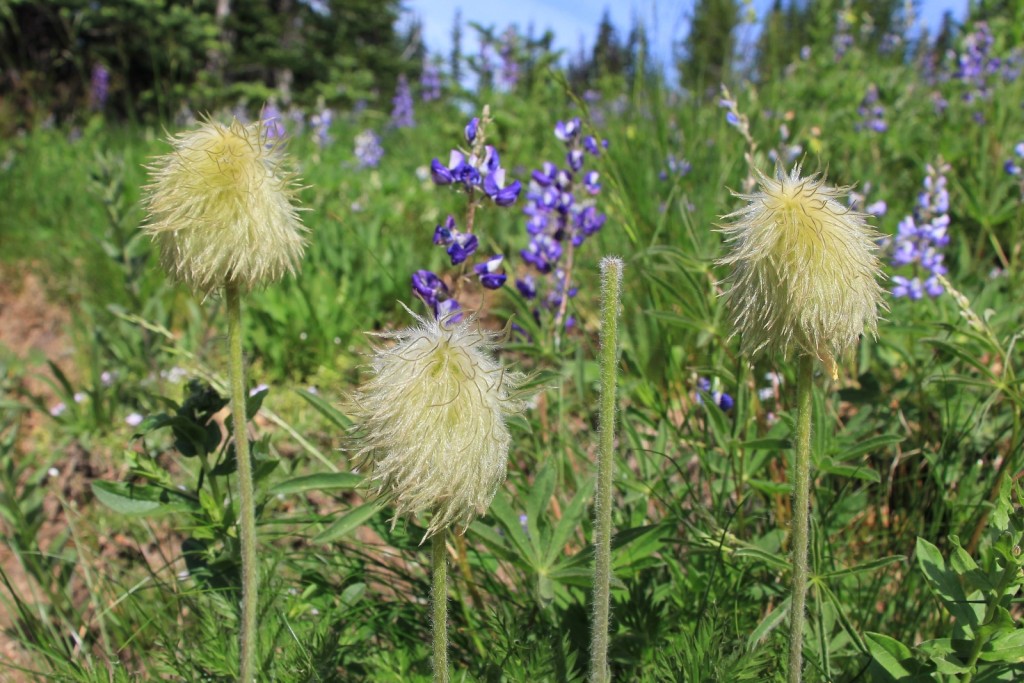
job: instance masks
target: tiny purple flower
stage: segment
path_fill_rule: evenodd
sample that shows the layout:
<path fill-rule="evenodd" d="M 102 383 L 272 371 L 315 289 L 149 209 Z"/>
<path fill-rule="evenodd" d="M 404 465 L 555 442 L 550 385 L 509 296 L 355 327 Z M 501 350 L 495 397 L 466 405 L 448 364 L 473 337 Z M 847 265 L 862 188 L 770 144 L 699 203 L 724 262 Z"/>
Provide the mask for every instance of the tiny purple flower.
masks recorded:
<path fill-rule="evenodd" d="M 527 299 L 534 299 L 537 295 L 537 287 L 535 279 L 533 276 L 528 275 L 515 281 L 516 287 L 521 294 Z"/>
<path fill-rule="evenodd" d="M 491 289 L 498 289 L 505 283 L 507 276 L 504 272 L 500 272 L 502 268 L 503 259 L 503 255 L 496 255 L 485 261 L 474 266 L 475 273 L 479 276 L 481 284 L 486 288 Z"/>
<path fill-rule="evenodd" d="M 452 266 L 462 263 L 471 255 L 475 252 L 478 246 L 478 240 L 475 234 L 457 232 L 452 234 L 452 240 L 447 250 L 447 252 L 451 259 Z"/>
<path fill-rule="evenodd" d="M 479 126 L 479 117 L 473 117 L 466 126 L 464 132 L 466 140 L 470 145 L 475 141 Z"/>

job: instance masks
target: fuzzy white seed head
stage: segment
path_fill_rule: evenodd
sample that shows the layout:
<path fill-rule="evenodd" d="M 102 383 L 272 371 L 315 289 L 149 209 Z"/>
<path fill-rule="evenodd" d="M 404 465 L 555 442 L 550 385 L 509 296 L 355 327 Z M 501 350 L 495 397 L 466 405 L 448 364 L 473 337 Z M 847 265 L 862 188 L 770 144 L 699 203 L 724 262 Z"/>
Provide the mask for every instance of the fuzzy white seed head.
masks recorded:
<path fill-rule="evenodd" d="M 815 355 L 835 372 L 835 360 L 855 345 L 865 330 L 876 333 L 879 306 L 884 306 L 879 284 L 880 266 L 876 254 L 878 233 L 865 222 L 867 215 L 851 210 L 838 201 L 851 188 L 827 186 L 819 174 L 801 178 L 798 164 L 788 174 L 778 166 L 774 179 L 758 172 L 759 192 L 735 195 L 749 203 L 743 208 L 722 218 L 734 222 L 720 227 L 732 251 L 718 262 L 734 268 L 726 281 L 732 285 L 725 295 L 730 307 L 734 332 L 742 335 L 743 351 L 753 357 L 765 350 Z"/>
<path fill-rule="evenodd" d="M 394 501 L 396 517 L 431 512 L 426 538 L 453 525 L 467 527 L 474 517 L 485 513 L 506 474 L 510 437 L 505 418 L 524 409 L 515 391 L 523 376 L 503 368 L 492 356 L 501 335 L 478 329 L 472 320 L 456 324 L 419 318 L 417 327 L 384 335 L 397 341 L 393 346 L 377 349 L 372 361 L 373 374 L 352 399 L 349 410 L 356 427 L 355 458 L 371 466 L 368 474 L 380 493 Z"/>
<path fill-rule="evenodd" d="M 149 167 L 152 179 L 147 198 L 149 215 L 143 228 L 159 247 L 162 265 L 172 278 L 186 284 L 195 292 L 204 295 L 224 286 L 234 286 L 244 293 L 279 280 L 286 272 L 294 272 L 304 250 L 303 228 L 295 204 L 296 178 L 285 168 L 285 158 L 278 140 L 268 140 L 261 122 L 244 125 L 235 120 L 228 127 L 210 120 L 194 130 L 186 131 L 169 139 L 174 151 L 155 159 Z"/>

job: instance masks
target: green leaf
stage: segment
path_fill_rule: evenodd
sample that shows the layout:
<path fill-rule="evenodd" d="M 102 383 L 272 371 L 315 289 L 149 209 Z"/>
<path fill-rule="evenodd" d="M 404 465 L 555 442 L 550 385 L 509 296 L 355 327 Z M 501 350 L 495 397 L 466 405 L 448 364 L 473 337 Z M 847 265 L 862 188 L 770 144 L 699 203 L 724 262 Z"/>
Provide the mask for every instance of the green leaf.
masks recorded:
<path fill-rule="evenodd" d="M 269 489 L 268 494 L 272 496 L 293 494 L 313 490 L 349 490 L 357 488 L 363 481 L 363 476 L 352 473 L 320 473 L 311 475 L 292 478 L 278 483 Z"/>
<path fill-rule="evenodd" d="M 872 437 L 858 442 L 854 445 L 841 451 L 835 456 L 835 460 L 840 461 L 845 461 L 853 459 L 872 452 L 882 450 L 893 444 L 899 443 L 904 440 L 903 436 L 896 434 L 888 434 Z"/>
<path fill-rule="evenodd" d="M 848 568 L 834 571 L 823 574 L 821 578 L 830 579 L 835 579 L 859 574 L 876 570 L 893 563 L 905 561 L 907 557 L 900 555 L 894 555 L 873 560 Z"/>
<path fill-rule="evenodd" d="M 544 465 L 538 471 L 528 494 L 524 502 L 529 539 L 533 545 L 537 556 L 541 556 L 539 523 L 549 505 L 555 489 L 555 468 Z"/>
<path fill-rule="evenodd" d="M 1024 629 L 1018 629 L 1008 632 L 1004 632 L 986 643 L 982 648 L 980 659 L 990 662 L 1024 663 Z"/>
<path fill-rule="evenodd" d="M 252 420 L 261 407 L 264 400 L 269 393 L 269 389 L 264 388 L 250 395 L 246 399 L 246 412 L 247 420 Z"/>
<path fill-rule="evenodd" d="M 493 500 L 488 514 L 500 523 L 505 533 L 506 537 L 518 551 L 522 560 L 528 563 L 535 571 L 540 565 L 539 553 L 526 534 L 522 527 L 519 516 L 511 507 L 507 499 L 508 495 L 506 490 L 500 490 Z"/>
<path fill-rule="evenodd" d="M 911 676 L 911 672 L 904 666 L 903 662 L 913 659 L 910 649 L 900 642 L 888 636 L 879 633 L 867 632 L 865 636 L 866 643 L 873 660 L 897 681 Z"/>
<path fill-rule="evenodd" d="M 792 488 L 790 484 L 785 482 L 775 482 L 761 479 L 751 478 L 746 481 L 753 489 L 770 496 L 781 495 L 787 495 L 791 492 Z"/>
<path fill-rule="evenodd" d="M 790 611 L 791 597 L 787 597 L 771 612 L 765 617 L 751 633 L 747 641 L 747 647 L 748 651 L 752 651 L 775 629 L 788 617 Z"/>
<path fill-rule="evenodd" d="M 546 566 L 551 566 L 562 551 L 563 547 L 572 533 L 578 528 L 579 523 L 586 511 L 586 503 L 589 499 L 593 488 L 594 480 L 590 479 L 582 486 L 568 506 L 563 511 L 563 515 L 556 526 L 547 542 L 548 546 L 543 561 Z"/>
<path fill-rule="evenodd" d="M 304 390 L 295 390 L 297 394 L 309 403 L 310 405 L 331 422 L 344 430 L 348 430 L 352 425 L 351 420 L 346 416 L 332 406 L 326 401 L 317 395 Z"/>
<path fill-rule="evenodd" d="M 926 655 L 935 666 L 937 672 L 950 675 L 959 675 L 967 672 L 970 668 L 957 659 L 957 653 L 950 638 L 941 638 L 924 642 L 918 645 L 917 649 Z"/>
<path fill-rule="evenodd" d="M 312 539 L 312 543 L 330 543 L 350 533 L 373 517 L 380 510 L 381 502 L 375 500 L 360 505 L 351 509 L 336 520 L 323 531 Z"/>
<path fill-rule="evenodd" d="M 981 619 L 980 613 L 984 606 L 969 604 L 966 594 L 955 573 L 949 569 L 938 548 L 927 540 L 918 537 L 915 551 L 919 567 L 924 574 L 932 590 L 943 602 L 952 615 L 957 618 L 957 628 L 968 630 L 970 634 L 976 633 Z"/>
<path fill-rule="evenodd" d="M 837 476 L 852 478 L 877 483 L 881 481 L 880 476 L 878 472 L 864 465 L 857 466 L 838 464 L 831 457 L 825 456 L 819 461 L 818 466 L 819 471 Z"/>
<path fill-rule="evenodd" d="M 746 546 L 735 551 L 734 557 L 741 558 L 750 558 L 758 560 L 769 566 L 782 571 L 786 571 L 790 569 L 791 565 L 784 557 L 777 554 L 768 552 L 759 548 L 752 546 Z"/>
<path fill-rule="evenodd" d="M 177 492 L 160 487 L 147 485 L 134 485 L 123 482 L 93 481 L 92 486 L 93 493 L 101 503 L 118 513 L 131 516 L 145 516 L 179 512 L 195 512 L 199 509 L 195 501 Z"/>
<path fill-rule="evenodd" d="M 788 438 L 777 438 L 767 437 L 765 438 L 755 439 L 740 443 L 739 448 L 748 451 L 761 450 L 778 451 L 791 449 L 794 446 L 792 440 Z"/>

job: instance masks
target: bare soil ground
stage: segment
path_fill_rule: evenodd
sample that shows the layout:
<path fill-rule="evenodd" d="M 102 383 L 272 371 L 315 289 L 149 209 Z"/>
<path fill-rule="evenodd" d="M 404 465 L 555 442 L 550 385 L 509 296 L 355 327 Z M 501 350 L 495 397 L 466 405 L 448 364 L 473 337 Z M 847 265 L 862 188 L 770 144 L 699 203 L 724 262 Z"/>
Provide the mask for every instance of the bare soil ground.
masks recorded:
<path fill-rule="evenodd" d="M 25 372 L 20 381 L 22 390 L 56 401 L 42 377 L 48 370 L 40 359 L 50 359 L 62 366 L 69 365 L 74 350 L 68 331 L 70 311 L 49 299 L 43 279 L 31 266 L 5 264 L 0 267 L 0 355 L 18 358 L 26 364 Z M 15 615 L 8 613 L 11 606 L 10 596 L 4 594 L 0 603 L 0 681 L 15 683 L 32 679 L 9 666 L 32 667 L 33 656 L 11 636 Z M 0 565 L 12 588 L 21 597 L 30 601 L 39 588 L 26 574 L 19 560 L 6 544 L 0 542 Z M 35 409 L 21 413 L 16 456 L 30 456 L 36 436 L 44 428 L 47 417 Z M 83 483 L 80 473 L 82 456 L 68 458 L 60 476 L 65 480 L 53 483 L 73 496 Z M 63 512 L 55 498 L 45 502 L 46 519 L 39 543 L 45 548 L 57 533 Z"/>

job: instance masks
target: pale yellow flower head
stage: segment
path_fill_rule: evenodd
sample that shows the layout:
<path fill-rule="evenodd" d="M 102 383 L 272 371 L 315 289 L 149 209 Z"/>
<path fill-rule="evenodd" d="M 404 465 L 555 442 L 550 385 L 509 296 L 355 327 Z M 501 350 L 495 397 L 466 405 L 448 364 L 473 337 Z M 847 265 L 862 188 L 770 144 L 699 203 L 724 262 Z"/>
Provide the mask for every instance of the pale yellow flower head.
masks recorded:
<path fill-rule="evenodd" d="M 243 293 L 279 280 L 286 272 L 294 272 L 305 248 L 304 229 L 295 207 L 295 176 L 286 169 L 283 151 L 277 141 L 267 140 L 261 121 L 246 126 L 235 120 L 228 126 L 207 120 L 199 128 L 178 134 L 169 139 L 174 151 L 159 157 L 149 166 L 152 182 L 148 187 L 148 217 L 143 228 L 158 246 L 162 265 L 172 278 L 205 295 L 220 287 L 233 286 Z"/>
<path fill-rule="evenodd" d="M 350 401 L 349 412 L 356 426 L 355 458 L 368 467 L 367 475 L 382 494 L 394 501 L 397 516 L 431 513 L 427 537 L 454 525 L 467 527 L 475 516 L 485 513 L 506 474 L 510 438 L 506 418 L 524 408 L 515 391 L 523 377 L 502 367 L 492 356 L 501 335 L 478 329 L 473 320 L 454 324 L 419 318 L 417 327 L 384 335 L 397 341 L 394 345 L 377 349 L 372 361 L 373 375 Z"/>
<path fill-rule="evenodd" d="M 849 187 L 829 187 L 819 174 L 801 178 L 799 164 L 788 174 L 778 166 L 774 179 L 758 172 L 759 190 L 751 194 L 736 194 L 748 205 L 722 219 L 734 221 L 720 227 L 732 251 L 718 262 L 734 267 L 727 281 L 732 286 L 725 294 L 731 310 L 734 331 L 742 336 L 743 351 L 753 357 L 765 350 L 816 355 L 836 374 L 836 359 L 855 345 L 865 329 L 875 334 L 882 290 L 877 281 L 881 269 L 876 256 L 878 233 L 865 222 L 867 215 L 851 210 L 837 200 L 848 193 Z"/>

